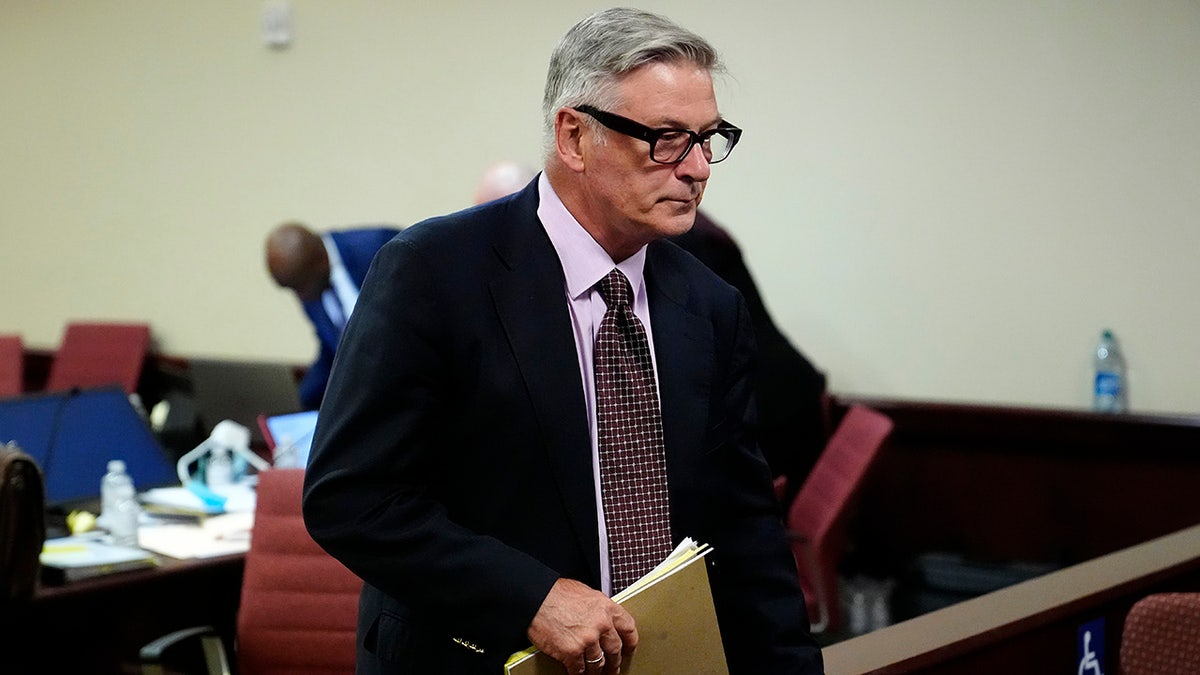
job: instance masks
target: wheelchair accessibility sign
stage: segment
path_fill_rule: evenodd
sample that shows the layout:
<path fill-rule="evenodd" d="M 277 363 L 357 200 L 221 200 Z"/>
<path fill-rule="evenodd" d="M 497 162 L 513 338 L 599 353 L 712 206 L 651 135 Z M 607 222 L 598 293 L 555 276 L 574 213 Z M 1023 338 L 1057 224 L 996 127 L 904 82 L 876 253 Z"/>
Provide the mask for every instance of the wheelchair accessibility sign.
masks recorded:
<path fill-rule="evenodd" d="M 1081 626 L 1078 630 L 1077 644 L 1078 662 L 1077 675 L 1104 675 L 1103 665 L 1105 661 L 1104 647 L 1105 643 L 1105 621 L 1103 617 L 1089 622 Z"/>

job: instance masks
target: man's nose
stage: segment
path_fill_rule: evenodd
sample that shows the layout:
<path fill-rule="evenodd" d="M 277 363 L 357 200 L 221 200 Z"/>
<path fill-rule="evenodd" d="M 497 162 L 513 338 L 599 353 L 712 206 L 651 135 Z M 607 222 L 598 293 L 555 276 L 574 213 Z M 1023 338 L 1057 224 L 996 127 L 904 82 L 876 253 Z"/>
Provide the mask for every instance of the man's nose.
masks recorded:
<path fill-rule="evenodd" d="M 686 156 L 676 166 L 676 175 L 681 178 L 686 177 L 691 180 L 703 182 L 709 178 L 711 171 L 711 167 L 700 145 L 696 144 L 691 147 Z"/>

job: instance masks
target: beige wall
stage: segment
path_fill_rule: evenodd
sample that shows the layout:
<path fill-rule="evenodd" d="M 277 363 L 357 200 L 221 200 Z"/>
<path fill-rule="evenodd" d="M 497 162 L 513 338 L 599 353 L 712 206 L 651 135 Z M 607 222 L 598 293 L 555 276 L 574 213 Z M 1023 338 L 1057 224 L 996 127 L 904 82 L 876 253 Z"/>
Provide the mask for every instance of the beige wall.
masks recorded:
<path fill-rule="evenodd" d="M 798 2 L 666 0 L 647 3 L 715 41 L 733 75 L 719 91 L 725 114 L 747 132 L 733 159 L 715 169 L 706 208 L 737 234 L 777 322 L 828 375 L 837 393 L 1075 407 L 1088 404 L 1089 353 L 1102 326 L 1114 327 L 1128 351 L 1135 410 L 1196 413 L 1200 408 L 1200 264 L 1200 3 L 1192 0 Z M 260 1 L 114 2 L 5 0 L 0 6 L 0 262 L 10 290 L 0 295 L 0 332 L 20 332 L 33 346 L 54 347 L 65 322 L 77 318 L 149 320 L 162 350 L 172 353 L 308 361 L 316 347 L 295 301 L 272 286 L 261 264 L 261 237 L 280 220 L 299 217 L 321 227 L 373 222 L 405 224 L 466 205 L 480 170 L 498 157 L 538 161 L 540 92 L 549 49 L 568 25 L 600 5 L 587 2 L 414 2 L 293 0 L 296 40 L 289 50 L 270 50 L 259 40 Z"/>

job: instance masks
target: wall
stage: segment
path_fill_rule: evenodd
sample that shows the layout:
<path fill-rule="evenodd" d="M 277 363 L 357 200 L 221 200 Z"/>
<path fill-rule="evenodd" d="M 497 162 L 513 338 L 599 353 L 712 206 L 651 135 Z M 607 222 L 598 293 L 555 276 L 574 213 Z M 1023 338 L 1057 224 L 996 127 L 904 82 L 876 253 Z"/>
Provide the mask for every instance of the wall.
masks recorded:
<path fill-rule="evenodd" d="M 1196 252 L 1200 246 L 1200 4 L 1193 0 L 1015 2 L 720 2 L 665 0 L 644 3 L 710 38 L 722 51 L 733 75 L 719 89 L 723 111 L 747 133 L 731 160 L 715 169 L 705 208 L 737 234 L 777 322 L 844 394 L 1074 407 L 1087 405 L 1089 354 L 1102 327 L 1115 328 L 1129 356 L 1135 410 L 1190 413 L 1200 409 Z M 21 332 L 32 346 L 54 347 L 67 320 L 78 318 L 148 320 L 164 352 L 307 362 L 316 346 L 297 304 L 271 284 L 260 259 L 263 234 L 283 219 L 300 218 L 322 227 L 371 222 L 408 223 L 466 205 L 481 169 L 497 158 L 539 161 L 541 87 L 548 53 L 560 34 L 599 4 L 293 0 L 296 42 L 287 50 L 267 49 L 259 39 L 260 2 L 128 0 L 118 3 L 5 0 L 0 7 L 0 261 L 12 290 L 0 296 L 0 332 Z"/>

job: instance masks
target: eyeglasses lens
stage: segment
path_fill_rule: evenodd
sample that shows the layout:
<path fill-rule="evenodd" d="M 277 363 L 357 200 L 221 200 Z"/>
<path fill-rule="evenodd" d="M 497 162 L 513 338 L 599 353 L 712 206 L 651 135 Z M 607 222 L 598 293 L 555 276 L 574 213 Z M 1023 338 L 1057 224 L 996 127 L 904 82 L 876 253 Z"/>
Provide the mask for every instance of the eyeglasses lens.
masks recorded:
<path fill-rule="evenodd" d="M 680 161 L 690 149 L 692 138 L 690 134 L 683 132 L 668 132 L 661 135 L 656 141 L 654 145 L 652 158 L 657 162 L 664 163 L 674 163 Z M 720 130 L 704 135 L 700 145 L 706 159 L 710 163 L 719 162 L 727 157 L 733 145 L 730 135 Z"/>

